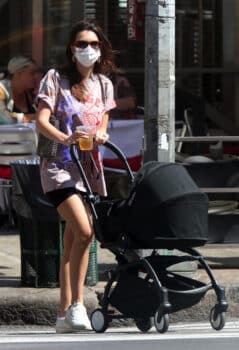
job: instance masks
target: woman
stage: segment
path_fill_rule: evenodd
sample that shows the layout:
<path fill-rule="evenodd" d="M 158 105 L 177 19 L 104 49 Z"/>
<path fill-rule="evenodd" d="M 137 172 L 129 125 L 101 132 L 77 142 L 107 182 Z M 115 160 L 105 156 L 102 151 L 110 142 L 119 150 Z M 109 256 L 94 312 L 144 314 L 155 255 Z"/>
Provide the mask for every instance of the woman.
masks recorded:
<path fill-rule="evenodd" d="M 43 189 L 46 194 L 66 223 L 64 235 L 64 253 L 62 259 L 60 271 L 60 289 L 61 295 L 60 310 L 56 325 L 56 332 L 70 332 L 83 329 L 92 329 L 83 302 L 83 296 L 84 282 L 87 270 L 90 245 L 93 235 L 93 229 L 92 218 L 88 206 L 84 200 L 84 194 L 85 190 L 76 165 L 72 162 L 70 154 L 70 145 L 78 140 L 80 136 L 87 138 L 87 134 L 81 131 L 75 130 L 78 125 L 92 125 L 96 127 L 94 152 L 86 151 L 82 152 L 82 163 L 93 191 L 97 192 L 101 195 L 106 195 L 105 181 L 100 156 L 97 145 L 105 143 L 108 139 L 107 133 L 108 113 L 115 105 L 113 98 L 113 87 L 111 82 L 105 75 L 112 69 L 113 61 L 113 52 L 110 44 L 100 28 L 91 22 L 81 21 L 72 28 L 66 50 L 67 63 L 65 68 L 59 72 L 50 69 L 41 82 L 40 89 L 37 99 L 39 103 L 36 121 L 37 127 L 43 135 L 58 142 L 62 145 L 57 162 L 41 159 L 41 178 Z M 48 120 L 53 112 L 60 122 L 60 129 L 55 128 Z"/>
<path fill-rule="evenodd" d="M 0 124 L 22 123 L 26 123 L 31 122 L 35 117 L 34 98 L 32 91 L 35 85 L 35 73 L 37 69 L 35 62 L 31 59 L 23 56 L 16 56 L 11 59 L 8 64 L 8 69 L 9 77 L 5 79 L 0 82 Z"/>

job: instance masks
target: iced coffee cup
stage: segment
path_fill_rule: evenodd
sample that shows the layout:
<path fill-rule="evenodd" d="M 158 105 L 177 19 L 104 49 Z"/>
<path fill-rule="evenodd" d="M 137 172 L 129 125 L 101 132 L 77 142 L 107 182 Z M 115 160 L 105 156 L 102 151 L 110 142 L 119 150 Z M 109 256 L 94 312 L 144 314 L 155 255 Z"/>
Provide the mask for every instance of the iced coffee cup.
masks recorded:
<path fill-rule="evenodd" d="M 80 125 L 82 126 L 77 126 L 76 129 L 78 131 L 85 132 L 84 137 L 79 137 L 79 147 L 81 151 L 88 151 L 93 149 L 93 140 L 95 133 L 95 126 L 86 126 Z"/>

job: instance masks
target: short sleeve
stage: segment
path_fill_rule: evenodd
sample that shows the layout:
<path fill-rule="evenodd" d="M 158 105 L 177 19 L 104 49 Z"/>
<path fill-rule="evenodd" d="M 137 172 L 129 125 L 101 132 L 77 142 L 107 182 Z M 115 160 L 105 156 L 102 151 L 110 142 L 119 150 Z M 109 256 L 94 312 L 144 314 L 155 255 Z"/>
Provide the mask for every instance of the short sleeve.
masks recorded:
<path fill-rule="evenodd" d="M 41 81 L 38 94 L 36 98 L 36 104 L 37 104 L 41 101 L 43 101 L 48 105 L 51 110 L 52 113 L 54 113 L 56 102 L 57 96 L 59 89 L 59 78 L 60 80 L 59 74 L 56 70 L 52 69 L 51 68 L 46 74 Z"/>
<path fill-rule="evenodd" d="M 114 91 L 112 82 L 107 78 L 105 76 L 104 82 L 103 80 L 103 85 L 105 97 L 105 110 L 106 112 L 116 107 L 116 104 L 114 98 Z"/>

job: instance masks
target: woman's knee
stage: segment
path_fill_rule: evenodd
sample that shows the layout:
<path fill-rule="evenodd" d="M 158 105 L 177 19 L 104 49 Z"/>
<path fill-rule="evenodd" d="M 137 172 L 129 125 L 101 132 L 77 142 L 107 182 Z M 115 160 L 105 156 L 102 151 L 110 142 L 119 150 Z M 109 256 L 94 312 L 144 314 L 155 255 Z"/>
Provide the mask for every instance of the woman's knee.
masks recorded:
<path fill-rule="evenodd" d="M 94 235 L 93 230 L 89 229 L 89 230 L 80 231 L 76 233 L 74 239 L 75 237 L 75 241 L 77 241 L 81 244 L 86 245 L 86 246 L 90 244 L 92 240 L 93 236 Z"/>

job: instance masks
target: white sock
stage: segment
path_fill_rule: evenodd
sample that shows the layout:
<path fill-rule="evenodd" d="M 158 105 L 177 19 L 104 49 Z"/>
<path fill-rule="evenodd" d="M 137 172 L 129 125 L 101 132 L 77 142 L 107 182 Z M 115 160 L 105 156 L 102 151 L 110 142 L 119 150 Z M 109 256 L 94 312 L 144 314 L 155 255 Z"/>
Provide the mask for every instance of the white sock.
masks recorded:
<path fill-rule="evenodd" d="M 75 301 L 75 303 L 74 301 L 72 305 L 83 305 L 83 303 L 78 301 Z"/>

